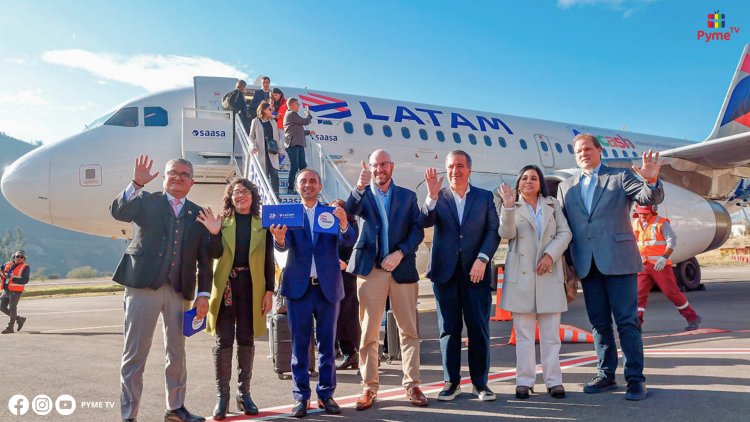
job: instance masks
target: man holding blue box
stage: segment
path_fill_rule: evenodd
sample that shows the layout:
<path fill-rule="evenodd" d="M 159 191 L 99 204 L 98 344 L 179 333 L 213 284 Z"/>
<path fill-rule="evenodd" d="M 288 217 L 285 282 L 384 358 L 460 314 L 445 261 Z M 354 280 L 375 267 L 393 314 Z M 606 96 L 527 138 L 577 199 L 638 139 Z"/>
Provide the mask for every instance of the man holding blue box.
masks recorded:
<path fill-rule="evenodd" d="M 295 417 L 305 417 L 311 394 L 308 369 L 308 352 L 312 334 L 314 316 L 319 357 L 318 371 L 319 378 L 316 390 L 318 397 L 318 407 L 336 415 L 341 410 L 332 397 L 336 387 L 334 342 L 340 301 L 344 296 L 343 282 L 339 268 L 338 253 L 339 242 L 345 246 L 354 244 L 356 233 L 349 225 L 343 208 L 337 207 L 332 210 L 319 203 L 317 198 L 322 188 L 319 174 L 312 169 L 304 169 L 297 174 L 296 187 L 301 197 L 304 208 L 304 227 L 299 230 L 287 230 L 287 225 L 271 225 L 270 229 L 273 235 L 276 249 L 280 251 L 288 251 L 287 263 L 282 272 L 280 294 L 288 298 L 288 317 L 292 347 L 292 373 L 294 384 L 293 395 L 296 402 L 291 415 Z"/>

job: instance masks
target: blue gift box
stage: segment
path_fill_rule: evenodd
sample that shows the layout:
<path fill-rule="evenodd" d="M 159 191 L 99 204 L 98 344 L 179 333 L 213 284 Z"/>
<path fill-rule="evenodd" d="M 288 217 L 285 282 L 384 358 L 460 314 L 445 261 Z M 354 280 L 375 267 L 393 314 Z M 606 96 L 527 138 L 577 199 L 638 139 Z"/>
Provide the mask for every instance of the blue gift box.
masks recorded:
<path fill-rule="evenodd" d="M 267 228 L 274 224 L 278 224 L 285 225 L 289 228 L 300 228 L 304 227 L 304 210 L 302 204 L 280 204 L 276 205 L 262 205 L 262 227 Z"/>
<path fill-rule="evenodd" d="M 333 214 L 334 207 L 331 207 L 318 205 L 315 210 L 315 218 L 313 232 L 320 233 L 337 234 L 339 230 L 339 223 L 337 218 Z"/>
<path fill-rule="evenodd" d="M 197 312 L 195 308 L 184 312 L 183 321 L 183 332 L 184 336 L 189 337 L 200 331 L 204 330 L 206 327 L 206 317 L 200 320 L 196 320 L 195 317 Z"/>

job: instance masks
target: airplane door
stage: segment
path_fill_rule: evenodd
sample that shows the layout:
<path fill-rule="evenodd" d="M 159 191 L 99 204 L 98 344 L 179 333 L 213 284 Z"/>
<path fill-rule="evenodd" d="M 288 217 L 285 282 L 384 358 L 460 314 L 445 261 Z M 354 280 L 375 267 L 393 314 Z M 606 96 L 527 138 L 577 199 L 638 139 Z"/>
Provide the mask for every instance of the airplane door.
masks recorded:
<path fill-rule="evenodd" d="M 543 167 L 551 168 L 554 167 L 554 158 L 552 150 L 552 144 L 546 136 L 538 134 L 534 136 L 538 152 L 539 152 L 541 163 Z"/>

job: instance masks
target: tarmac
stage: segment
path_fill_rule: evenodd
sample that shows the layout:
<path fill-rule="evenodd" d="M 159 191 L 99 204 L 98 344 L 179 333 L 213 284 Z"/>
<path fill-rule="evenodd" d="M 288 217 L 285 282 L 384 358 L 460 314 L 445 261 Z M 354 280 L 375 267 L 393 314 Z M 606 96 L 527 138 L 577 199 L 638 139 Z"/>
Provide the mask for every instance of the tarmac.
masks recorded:
<path fill-rule="evenodd" d="M 522 420 L 695 421 L 750 421 L 750 266 L 702 269 L 706 290 L 686 293 L 689 301 L 703 318 L 702 330 L 686 334 L 682 330 L 686 322 L 660 292 L 651 293 L 643 333 L 649 398 L 638 403 L 624 400 L 625 382 L 618 368 L 618 390 L 592 395 L 582 393 L 582 385 L 595 374 L 596 360 L 592 344 L 562 344 L 561 355 L 566 399 L 554 399 L 547 394 L 540 374 L 537 379 L 536 392 L 529 400 L 515 400 L 515 347 L 508 344 L 512 322 L 491 322 L 491 359 L 490 388 L 498 395 L 495 402 L 481 402 L 471 394 L 465 348 L 463 359 L 464 393 L 451 402 L 438 402 L 435 397 L 444 383 L 433 298 L 429 281 L 420 281 L 421 387 L 431 402 L 427 408 L 416 408 L 406 400 L 401 384 L 401 362 L 382 363 L 380 377 L 381 387 L 376 404 L 366 412 L 353 409 L 362 386 L 356 370 L 338 371 L 336 398 L 342 409 L 341 415 L 327 415 L 313 408 L 305 421 L 352 419 L 390 421 L 481 421 L 493 419 Z M 19 313 L 29 319 L 20 333 L 0 336 L 0 421 L 119 421 L 119 365 L 122 348 L 123 301 L 121 293 L 97 296 L 21 300 Z M 281 379 L 273 372 L 266 335 L 256 340 L 256 357 L 251 390 L 254 401 L 262 409 L 258 417 L 239 415 L 232 399 L 228 421 L 260 419 L 288 419 L 293 402 L 290 379 Z M 209 419 L 215 402 L 215 382 L 211 351 L 215 339 L 202 333 L 187 339 L 188 364 L 187 409 Z M 161 421 L 165 407 L 163 371 L 164 358 L 161 328 L 157 329 L 144 376 L 144 390 L 138 421 Z M 581 292 L 561 321 L 590 332 Z M 27 412 L 22 417 L 12 414 L 21 394 L 27 398 Z M 55 405 L 65 412 L 73 413 L 62 417 Z"/>

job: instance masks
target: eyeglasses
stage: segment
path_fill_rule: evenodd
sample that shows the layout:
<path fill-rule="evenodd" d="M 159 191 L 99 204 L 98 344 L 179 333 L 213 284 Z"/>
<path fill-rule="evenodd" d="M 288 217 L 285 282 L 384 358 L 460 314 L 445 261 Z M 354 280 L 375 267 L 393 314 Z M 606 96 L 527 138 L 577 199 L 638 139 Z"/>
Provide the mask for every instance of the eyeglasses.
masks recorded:
<path fill-rule="evenodd" d="M 235 190 L 233 191 L 232 192 L 232 196 L 247 196 L 251 194 L 252 193 L 248 190 Z"/>
<path fill-rule="evenodd" d="M 168 171 L 167 173 L 168 177 L 174 179 L 178 178 L 182 180 L 187 180 L 192 178 L 192 174 L 185 172 L 181 172 L 179 173 L 175 171 Z"/>

